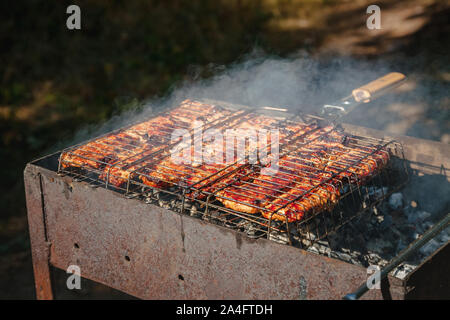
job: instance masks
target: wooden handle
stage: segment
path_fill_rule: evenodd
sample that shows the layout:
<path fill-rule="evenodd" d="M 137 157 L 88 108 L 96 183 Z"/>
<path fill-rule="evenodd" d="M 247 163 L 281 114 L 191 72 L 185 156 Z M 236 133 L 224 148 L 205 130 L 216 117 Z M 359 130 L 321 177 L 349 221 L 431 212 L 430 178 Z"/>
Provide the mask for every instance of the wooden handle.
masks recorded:
<path fill-rule="evenodd" d="M 404 80 L 406 79 L 406 76 L 401 73 L 396 72 L 392 72 L 365 85 L 353 90 L 352 94 L 354 98 L 357 102 L 362 102 L 366 103 L 385 92 L 385 91 L 393 88 L 400 84 Z"/>

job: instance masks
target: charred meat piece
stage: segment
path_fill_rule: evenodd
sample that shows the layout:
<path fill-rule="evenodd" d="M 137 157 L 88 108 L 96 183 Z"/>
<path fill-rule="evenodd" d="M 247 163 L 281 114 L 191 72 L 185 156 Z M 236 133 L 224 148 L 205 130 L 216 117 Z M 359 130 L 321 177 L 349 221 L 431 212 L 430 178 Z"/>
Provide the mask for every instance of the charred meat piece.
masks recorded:
<path fill-rule="evenodd" d="M 345 177 L 349 181 L 363 181 L 367 176 L 372 175 L 388 161 L 389 155 L 386 150 L 357 146 L 346 147 L 347 138 L 344 134 L 327 127 L 314 131 L 305 137 L 304 141 L 300 144 L 291 146 L 291 151 L 280 159 L 278 172 L 269 177 L 260 174 L 253 177 L 252 181 L 240 186 L 233 186 L 221 191 L 218 195 L 218 200 L 231 209 L 248 213 L 260 213 L 266 218 L 284 221 L 288 218 L 289 222 L 301 220 L 306 213 L 317 212 L 335 206 Z"/>
<path fill-rule="evenodd" d="M 207 120 L 211 122 L 219 121 L 232 113 L 218 107 L 189 100 L 185 100 L 179 107 L 164 114 L 144 122 L 132 126 L 118 133 L 108 135 L 73 149 L 63 152 L 60 159 L 61 167 L 66 168 L 71 167 L 87 169 L 95 169 L 100 173 L 99 178 L 106 181 L 115 186 L 119 186 L 128 180 L 130 173 L 138 169 L 144 164 L 149 162 L 147 158 L 167 147 L 171 142 L 173 131 L 177 129 L 191 130 L 197 120 Z"/>

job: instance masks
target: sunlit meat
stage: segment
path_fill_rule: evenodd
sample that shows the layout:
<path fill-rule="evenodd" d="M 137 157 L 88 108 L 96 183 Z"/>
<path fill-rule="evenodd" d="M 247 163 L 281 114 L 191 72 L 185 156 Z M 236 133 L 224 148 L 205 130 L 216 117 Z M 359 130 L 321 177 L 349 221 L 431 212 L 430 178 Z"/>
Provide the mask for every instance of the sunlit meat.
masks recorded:
<path fill-rule="evenodd" d="M 381 145 L 358 145 L 353 138 L 331 126 L 320 127 L 315 123 L 308 125 L 287 120 L 282 121 L 254 112 L 232 111 L 204 103 L 188 100 L 184 100 L 180 106 L 151 119 L 99 138 L 63 152 L 60 159 L 61 168 L 83 169 L 95 174 L 108 185 L 124 188 L 133 183 L 155 188 L 166 189 L 173 186 L 184 188 L 187 199 L 217 201 L 229 209 L 248 214 L 259 214 L 268 219 L 292 222 L 303 219 L 305 215 L 333 208 L 343 191 L 345 184 L 362 184 L 386 165 L 389 160 L 389 153 Z M 277 133 L 280 145 L 274 149 Z"/>

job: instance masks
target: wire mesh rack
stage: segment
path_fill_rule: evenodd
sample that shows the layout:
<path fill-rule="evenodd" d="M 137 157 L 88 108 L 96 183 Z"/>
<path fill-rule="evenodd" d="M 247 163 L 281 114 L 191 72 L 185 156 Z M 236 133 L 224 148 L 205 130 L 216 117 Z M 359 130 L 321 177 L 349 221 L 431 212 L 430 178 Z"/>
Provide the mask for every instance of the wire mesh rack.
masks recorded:
<path fill-rule="evenodd" d="M 121 129 L 61 151 L 58 173 L 89 183 L 93 187 L 103 187 L 120 192 L 130 198 L 135 198 L 244 232 L 252 238 L 265 237 L 291 244 L 295 240 L 307 246 L 335 231 L 348 221 L 384 199 L 404 184 L 408 177 L 401 144 L 367 137 L 346 134 L 340 127 L 332 124 L 324 125 L 313 116 L 304 115 L 288 119 L 267 115 L 252 109 L 230 109 L 194 101 L 186 100 L 177 108 L 165 112 L 149 120 Z M 183 154 L 188 156 L 185 162 L 174 161 L 173 154 Z M 215 153 L 215 161 L 204 161 L 205 154 Z M 243 130 L 255 129 L 262 129 L 246 136 Z M 214 132 L 214 139 L 205 138 L 205 132 Z M 200 142 L 195 144 L 196 135 Z"/>

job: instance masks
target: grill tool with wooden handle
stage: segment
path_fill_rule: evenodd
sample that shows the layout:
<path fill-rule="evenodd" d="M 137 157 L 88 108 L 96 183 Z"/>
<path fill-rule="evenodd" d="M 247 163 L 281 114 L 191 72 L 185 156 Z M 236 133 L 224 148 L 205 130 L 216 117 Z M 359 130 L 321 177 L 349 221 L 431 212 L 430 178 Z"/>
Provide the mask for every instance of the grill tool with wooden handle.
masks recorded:
<path fill-rule="evenodd" d="M 359 105 L 363 103 L 367 103 L 382 95 L 388 91 L 398 86 L 404 82 L 407 77 L 401 73 L 395 72 L 391 72 L 382 77 L 353 90 L 352 94 L 332 104 L 327 104 L 322 107 L 321 111 L 321 115 L 333 121 L 350 112 Z"/>

